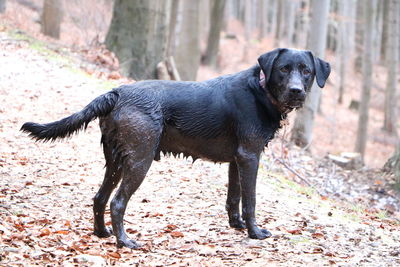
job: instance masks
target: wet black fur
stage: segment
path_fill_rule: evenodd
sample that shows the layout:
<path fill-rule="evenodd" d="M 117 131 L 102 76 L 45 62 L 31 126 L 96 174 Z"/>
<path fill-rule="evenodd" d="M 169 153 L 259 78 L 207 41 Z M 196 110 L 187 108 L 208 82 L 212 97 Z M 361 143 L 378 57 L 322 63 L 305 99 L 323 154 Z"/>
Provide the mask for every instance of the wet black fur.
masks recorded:
<path fill-rule="evenodd" d="M 21 129 L 37 140 L 51 141 L 69 136 L 75 132 L 87 127 L 88 123 L 94 119 L 99 118 L 106 164 L 105 178 L 94 200 L 94 231 L 97 236 L 106 237 L 112 233 L 104 225 L 104 210 L 111 193 L 116 186 L 121 183 L 111 203 L 111 212 L 113 231 L 117 238 L 117 246 L 137 247 L 136 242 L 127 238 L 123 225 L 123 218 L 128 200 L 142 182 L 153 160 L 159 160 L 161 152 L 190 156 L 194 159 L 202 158 L 217 162 L 230 162 L 228 196 L 226 206 L 228 213 L 230 226 L 237 228 L 247 228 L 250 238 L 262 239 L 272 235 L 266 230 L 258 228 L 255 219 L 255 192 L 257 172 L 260 154 L 279 128 L 280 121 L 287 116 L 274 103 L 273 98 L 289 110 L 300 107 L 316 76 L 318 85 L 323 87 L 330 72 L 329 64 L 313 56 L 311 52 L 285 49 L 277 49 L 263 55 L 258 59 L 259 65 L 235 74 L 223 76 L 202 82 L 144 81 L 120 87 L 98 97 L 81 111 L 59 121 L 46 124 L 25 123 Z M 265 74 L 266 88 L 260 86 L 260 70 Z M 239 201 L 242 201 L 242 217 L 239 210 Z"/>

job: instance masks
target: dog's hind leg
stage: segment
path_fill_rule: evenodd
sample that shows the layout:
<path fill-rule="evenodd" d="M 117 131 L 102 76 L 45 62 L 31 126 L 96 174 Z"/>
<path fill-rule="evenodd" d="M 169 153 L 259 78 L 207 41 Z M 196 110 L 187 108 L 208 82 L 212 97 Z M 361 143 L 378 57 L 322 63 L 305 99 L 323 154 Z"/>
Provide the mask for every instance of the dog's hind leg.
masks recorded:
<path fill-rule="evenodd" d="M 161 117 L 150 116 L 136 111 L 127 111 L 125 118 L 122 114 L 118 124 L 120 127 L 117 136 L 119 151 L 123 160 L 122 181 L 110 205 L 113 231 L 117 239 L 117 247 L 137 248 L 139 245 L 133 240 L 129 239 L 124 229 L 123 220 L 128 201 L 141 184 L 145 177 L 148 170 L 149 169 L 157 151 L 162 131 Z"/>
<path fill-rule="evenodd" d="M 106 163 L 106 169 L 104 179 L 100 188 L 94 198 L 94 204 L 93 208 L 94 214 L 94 234 L 99 237 L 108 237 L 112 235 L 112 231 L 105 226 L 104 219 L 104 214 L 106 205 L 110 196 L 112 192 L 118 184 L 121 178 L 122 166 L 120 166 L 118 161 L 115 161 L 112 156 L 112 150 L 107 143 L 103 143 L 103 147 Z"/>
<path fill-rule="evenodd" d="M 228 192 L 227 196 L 226 209 L 228 213 L 229 219 L 229 225 L 234 228 L 238 229 L 242 229 L 246 228 L 246 226 L 240 215 L 239 205 L 241 197 L 241 191 L 240 180 L 239 176 L 238 169 L 236 162 L 231 162 L 229 165 L 229 175 Z"/>
<path fill-rule="evenodd" d="M 111 203 L 111 213 L 113 230 L 115 235 L 117 239 L 117 246 L 120 247 L 137 248 L 140 246 L 133 240 L 129 239 L 124 229 L 123 220 L 124 214 L 129 200 L 133 194 L 138 188 L 144 179 L 147 171 L 151 164 L 153 158 L 147 158 L 146 160 L 141 162 L 141 166 L 131 166 L 132 162 L 127 163 L 124 167 L 123 174 L 123 179 L 120 186 L 117 191 Z"/>

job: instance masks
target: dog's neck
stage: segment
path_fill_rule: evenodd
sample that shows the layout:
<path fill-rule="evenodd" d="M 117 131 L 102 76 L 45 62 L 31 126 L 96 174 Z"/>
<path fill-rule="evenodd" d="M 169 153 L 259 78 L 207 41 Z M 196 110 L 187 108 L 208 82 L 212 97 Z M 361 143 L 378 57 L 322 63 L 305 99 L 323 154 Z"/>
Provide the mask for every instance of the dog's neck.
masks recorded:
<path fill-rule="evenodd" d="M 293 110 L 294 109 L 285 106 L 279 103 L 279 101 L 275 98 L 267 87 L 266 84 L 265 75 L 261 68 L 260 72 L 259 83 L 260 85 L 264 90 L 267 96 L 271 102 L 277 109 L 282 115 L 282 117 L 286 117 L 287 114 Z"/>

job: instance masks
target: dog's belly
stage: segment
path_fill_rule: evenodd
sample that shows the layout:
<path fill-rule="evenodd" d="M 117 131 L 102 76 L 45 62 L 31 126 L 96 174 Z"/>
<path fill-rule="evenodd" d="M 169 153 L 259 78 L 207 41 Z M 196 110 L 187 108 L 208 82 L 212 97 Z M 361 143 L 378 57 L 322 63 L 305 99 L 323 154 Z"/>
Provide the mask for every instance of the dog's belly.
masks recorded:
<path fill-rule="evenodd" d="M 191 137 L 183 135 L 174 127 L 167 127 L 162 136 L 160 144 L 160 151 L 164 153 L 171 153 L 174 155 L 178 155 L 182 153 L 185 156 L 191 156 L 195 160 L 199 158 L 206 159 L 215 162 L 230 162 L 234 161 L 234 157 L 237 149 L 237 143 L 234 137 L 225 136 L 221 136 L 213 138 Z"/>

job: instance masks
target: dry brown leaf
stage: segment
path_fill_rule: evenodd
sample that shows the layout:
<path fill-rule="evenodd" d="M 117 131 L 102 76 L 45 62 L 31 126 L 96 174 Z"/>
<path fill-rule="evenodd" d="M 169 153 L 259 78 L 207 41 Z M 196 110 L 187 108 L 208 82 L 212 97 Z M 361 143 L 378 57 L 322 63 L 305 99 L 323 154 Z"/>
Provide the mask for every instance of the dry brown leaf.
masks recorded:
<path fill-rule="evenodd" d="M 48 228 L 43 228 L 40 232 L 39 236 L 41 237 L 48 236 L 52 233 L 51 232 Z"/>
<path fill-rule="evenodd" d="M 107 255 L 110 257 L 119 259 L 120 257 L 121 259 L 121 254 L 117 252 L 107 252 Z"/>
<path fill-rule="evenodd" d="M 302 234 L 302 230 L 300 229 L 289 229 L 291 230 L 286 229 L 287 232 L 293 235 L 300 235 Z"/>
<path fill-rule="evenodd" d="M 184 236 L 184 234 L 183 233 L 178 231 L 173 231 L 175 232 L 171 232 L 170 235 L 175 238 L 185 237 Z"/>
<path fill-rule="evenodd" d="M 325 235 L 323 233 L 317 232 L 312 234 L 312 238 L 316 239 L 321 238 L 325 238 Z"/>
<path fill-rule="evenodd" d="M 319 247 L 317 247 L 313 249 L 312 253 L 315 254 L 323 253 L 323 248 Z"/>
<path fill-rule="evenodd" d="M 60 234 L 65 235 L 69 234 L 69 231 L 67 230 L 60 230 L 52 232 L 55 234 Z"/>

